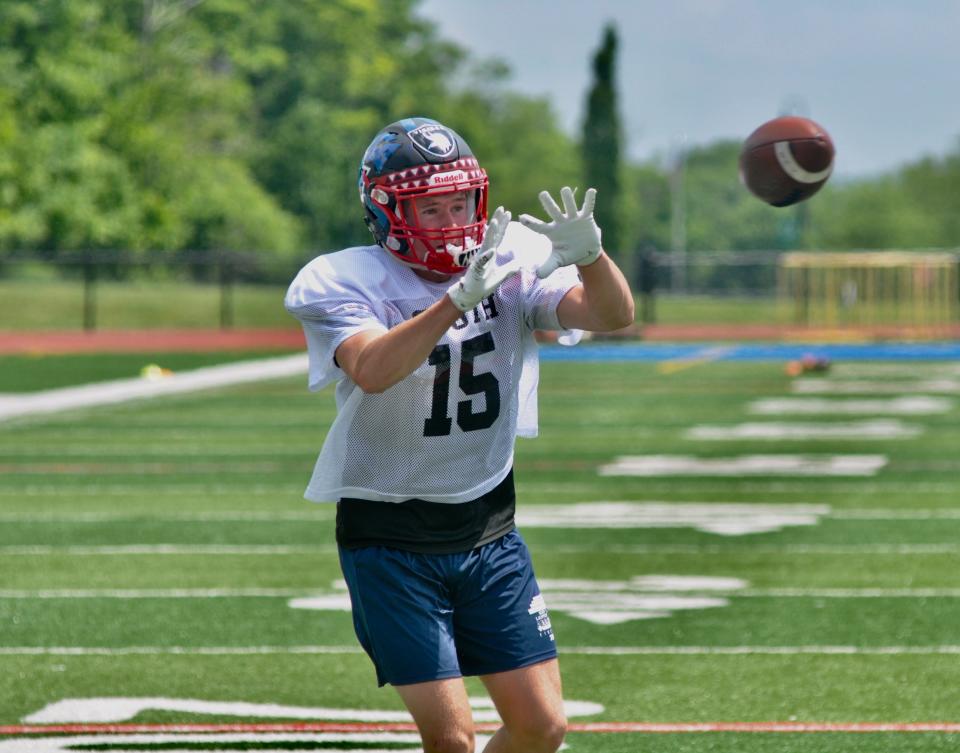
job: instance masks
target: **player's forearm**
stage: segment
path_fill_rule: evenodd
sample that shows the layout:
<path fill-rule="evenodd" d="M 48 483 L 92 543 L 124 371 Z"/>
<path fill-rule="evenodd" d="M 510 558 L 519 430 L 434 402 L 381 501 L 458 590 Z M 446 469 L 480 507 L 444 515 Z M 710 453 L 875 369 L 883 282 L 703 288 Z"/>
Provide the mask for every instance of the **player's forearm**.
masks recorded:
<path fill-rule="evenodd" d="M 591 264 L 578 268 L 583 284 L 584 292 L 593 321 L 592 331 L 608 331 L 623 328 L 633 323 L 635 315 L 633 294 L 626 279 L 619 268 L 604 251 L 599 258 Z"/>
<path fill-rule="evenodd" d="M 416 316 L 404 322 L 367 344 L 358 357 L 353 379 L 364 392 L 371 393 L 383 392 L 411 374 L 427 359 L 439 340 L 459 317 L 461 313 L 445 294 L 441 299 Z"/>

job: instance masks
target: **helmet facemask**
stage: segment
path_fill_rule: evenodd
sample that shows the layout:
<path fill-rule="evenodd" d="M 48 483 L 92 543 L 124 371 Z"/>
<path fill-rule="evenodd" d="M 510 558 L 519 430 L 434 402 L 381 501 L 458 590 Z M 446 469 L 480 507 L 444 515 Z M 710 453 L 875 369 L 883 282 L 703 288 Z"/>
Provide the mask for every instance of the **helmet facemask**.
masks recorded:
<path fill-rule="evenodd" d="M 488 181 L 485 173 L 481 170 L 480 175 L 470 178 L 463 170 L 445 171 L 432 174 L 428 180 L 417 182 L 426 184 L 401 187 L 383 186 L 379 180 L 368 191 L 369 200 L 390 226 L 380 243 L 402 262 L 413 267 L 448 274 L 456 274 L 464 271 L 482 243 L 486 224 Z M 458 213 L 463 222 L 433 228 L 428 212 L 424 213 L 422 208 L 428 198 L 441 199 L 462 193 L 465 205 Z"/>

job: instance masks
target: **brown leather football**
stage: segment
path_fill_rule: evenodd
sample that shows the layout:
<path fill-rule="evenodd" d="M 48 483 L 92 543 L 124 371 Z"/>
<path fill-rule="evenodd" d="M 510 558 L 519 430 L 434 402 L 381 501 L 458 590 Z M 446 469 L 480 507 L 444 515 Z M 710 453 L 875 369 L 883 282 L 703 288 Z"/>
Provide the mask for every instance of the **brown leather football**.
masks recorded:
<path fill-rule="evenodd" d="M 789 206 L 812 196 L 825 184 L 833 169 L 835 150 L 831 138 L 821 126 L 806 117 L 784 116 L 769 121 L 760 126 L 745 140 L 740 157 L 740 174 L 742 182 L 753 194 L 769 204 L 779 207 Z"/>

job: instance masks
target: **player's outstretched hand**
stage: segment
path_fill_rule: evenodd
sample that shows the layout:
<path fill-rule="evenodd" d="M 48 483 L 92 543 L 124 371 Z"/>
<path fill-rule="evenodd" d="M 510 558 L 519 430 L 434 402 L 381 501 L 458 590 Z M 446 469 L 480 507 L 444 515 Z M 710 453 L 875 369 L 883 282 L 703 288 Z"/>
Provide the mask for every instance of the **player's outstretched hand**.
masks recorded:
<path fill-rule="evenodd" d="M 517 219 L 528 228 L 544 235 L 551 240 L 552 248 L 550 256 L 537 270 L 537 276 L 542 279 L 560 267 L 572 264 L 585 266 L 597 260 L 601 252 L 601 231 L 594 219 L 593 211 L 597 189 L 590 188 L 586 191 L 582 208 L 577 208 L 573 190 L 569 187 L 563 187 L 560 193 L 564 208 L 560 209 L 548 191 L 542 191 L 539 195 L 540 201 L 552 221 L 547 223 L 525 214 Z"/>
<path fill-rule="evenodd" d="M 478 252 L 465 272 L 448 290 L 448 295 L 456 307 L 463 312 L 473 308 L 490 295 L 509 277 L 521 271 L 519 263 L 515 261 L 500 266 L 496 264 L 496 251 L 502 240 L 512 215 L 501 206 L 497 208 L 485 229 L 484 240 Z"/>

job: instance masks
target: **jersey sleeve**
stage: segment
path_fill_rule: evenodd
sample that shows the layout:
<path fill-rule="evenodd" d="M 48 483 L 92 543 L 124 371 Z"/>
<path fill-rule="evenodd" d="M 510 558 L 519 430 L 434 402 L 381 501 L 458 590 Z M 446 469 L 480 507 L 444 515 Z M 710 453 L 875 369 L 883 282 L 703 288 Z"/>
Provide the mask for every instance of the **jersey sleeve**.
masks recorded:
<path fill-rule="evenodd" d="M 337 348 L 348 338 L 358 333 L 370 331 L 381 333 L 388 330 L 382 306 L 360 282 L 344 272 L 342 262 L 333 255 L 319 257 L 303 268 L 290 285 L 284 301 L 285 308 L 302 323 L 308 348 L 309 367 L 308 384 L 310 390 L 316 391 L 345 376 L 333 358 Z"/>

